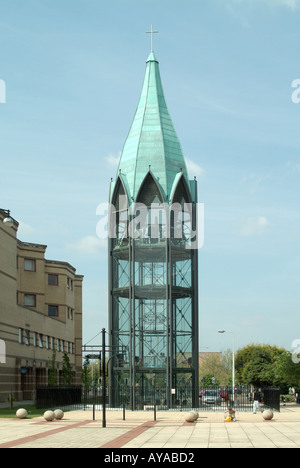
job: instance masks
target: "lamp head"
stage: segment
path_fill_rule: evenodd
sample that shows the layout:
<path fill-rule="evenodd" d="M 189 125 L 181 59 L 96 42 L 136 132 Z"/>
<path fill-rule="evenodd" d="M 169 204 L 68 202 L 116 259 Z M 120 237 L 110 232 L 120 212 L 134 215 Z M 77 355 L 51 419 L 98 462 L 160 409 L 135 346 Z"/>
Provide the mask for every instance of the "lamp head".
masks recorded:
<path fill-rule="evenodd" d="M 10 215 L 10 210 L 5 210 L 0 208 L 0 210 L 5 217 L 3 220 L 3 225 L 4 223 L 7 227 L 11 227 L 13 226 L 15 222 L 13 218 Z"/>
<path fill-rule="evenodd" d="M 12 227 L 14 225 L 14 221 L 12 217 L 11 216 L 7 216 L 7 217 L 3 219 L 3 223 L 8 227 Z"/>

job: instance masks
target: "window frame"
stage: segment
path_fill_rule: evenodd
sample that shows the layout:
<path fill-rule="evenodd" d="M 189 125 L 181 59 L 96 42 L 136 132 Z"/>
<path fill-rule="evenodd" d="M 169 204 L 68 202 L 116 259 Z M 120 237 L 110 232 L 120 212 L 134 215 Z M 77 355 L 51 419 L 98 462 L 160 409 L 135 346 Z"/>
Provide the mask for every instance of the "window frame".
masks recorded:
<path fill-rule="evenodd" d="M 48 316 L 51 317 L 59 317 L 59 306 L 57 305 L 52 304 L 48 304 Z M 50 306 L 51 308 L 55 308 L 57 312 L 56 314 L 50 313 L 50 309 L 49 311 Z"/>
<path fill-rule="evenodd" d="M 26 329 L 24 331 L 24 343 L 26 346 L 30 346 L 30 330 Z"/>
<path fill-rule="evenodd" d="M 48 286 L 58 286 L 59 284 L 59 275 L 57 274 L 48 273 Z M 55 283 L 51 283 L 50 281 L 50 277 L 55 278 L 56 278 L 56 282 Z"/>
<path fill-rule="evenodd" d="M 31 307 L 35 308 L 36 306 L 36 295 L 34 294 L 24 294 L 24 307 Z M 34 305 L 30 304 L 26 304 L 26 298 L 33 298 Z"/>
<path fill-rule="evenodd" d="M 24 261 L 24 271 L 28 272 L 32 272 L 32 273 L 36 272 L 36 259 L 30 258 L 25 258 Z M 26 268 L 26 262 L 32 262 L 33 266 L 33 270 L 32 268 Z"/>
<path fill-rule="evenodd" d="M 41 349 L 45 348 L 44 347 L 43 338 L 43 334 L 39 333 L 38 336 L 38 347 Z"/>

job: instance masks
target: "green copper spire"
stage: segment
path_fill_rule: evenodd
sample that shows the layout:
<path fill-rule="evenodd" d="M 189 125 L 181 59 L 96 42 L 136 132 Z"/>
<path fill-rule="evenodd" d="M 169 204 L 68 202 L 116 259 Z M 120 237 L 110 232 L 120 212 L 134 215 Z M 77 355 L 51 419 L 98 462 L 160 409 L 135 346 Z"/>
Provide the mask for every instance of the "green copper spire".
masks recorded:
<path fill-rule="evenodd" d="M 124 146 L 119 165 L 119 170 L 127 190 L 129 198 L 135 200 L 142 183 L 150 170 L 159 185 L 165 201 L 169 199 L 176 176 L 182 172 L 189 187 L 188 175 L 184 158 L 179 141 L 166 105 L 159 69 L 159 63 L 152 50 L 147 61 L 145 77 L 140 99 L 133 122 Z"/>

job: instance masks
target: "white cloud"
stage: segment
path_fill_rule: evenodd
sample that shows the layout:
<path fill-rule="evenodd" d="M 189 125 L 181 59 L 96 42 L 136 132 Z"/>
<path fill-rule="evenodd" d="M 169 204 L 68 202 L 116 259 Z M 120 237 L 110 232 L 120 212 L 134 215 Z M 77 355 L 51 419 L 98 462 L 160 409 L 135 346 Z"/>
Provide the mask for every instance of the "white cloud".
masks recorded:
<path fill-rule="evenodd" d="M 81 254 L 90 255 L 96 255 L 103 251 L 105 249 L 107 249 L 107 240 L 105 239 L 99 239 L 98 237 L 92 236 L 86 236 L 73 243 L 67 244 L 67 248 L 71 250 L 76 251 Z"/>
<path fill-rule="evenodd" d="M 231 16 L 238 20 L 242 25 L 243 27 L 248 28 L 250 27 L 249 21 L 247 19 L 241 12 L 236 10 L 232 5 L 228 4 L 227 7 L 227 9 Z"/>
<path fill-rule="evenodd" d="M 262 216 L 255 218 L 247 218 L 243 223 L 241 228 L 239 232 L 239 235 L 244 236 L 250 236 L 264 233 L 269 228 L 270 224 L 266 217 Z"/>
<path fill-rule="evenodd" d="M 188 158 L 185 158 L 186 163 L 189 175 L 189 176 L 193 178 L 194 176 L 201 177 L 203 176 L 205 171 L 204 170 L 202 167 Z"/>
<path fill-rule="evenodd" d="M 263 4 L 270 6 L 271 8 L 278 7 L 286 7 L 292 10 L 295 10 L 300 7 L 300 0 L 232 0 L 232 1 L 235 5 L 240 4 L 245 4 L 252 5 L 256 3 L 258 5 L 265 5 Z"/>
<path fill-rule="evenodd" d="M 288 174 L 296 174 L 300 173 L 300 159 L 299 157 L 297 161 L 288 161 L 286 165 L 288 169 Z"/>
<path fill-rule="evenodd" d="M 104 158 L 110 167 L 118 167 L 118 166 L 120 159 L 121 153 L 118 154 L 120 155 L 115 155 L 111 153 Z"/>
<path fill-rule="evenodd" d="M 25 237 L 25 236 L 33 234 L 35 231 L 33 227 L 21 221 L 19 221 L 18 236 Z"/>
<path fill-rule="evenodd" d="M 293 10 L 295 10 L 300 7 L 300 1 L 298 0 L 269 0 L 266 2 L 270 4 L 270 5 L 274 4 L 280 6 L 284 6 L 289 8 Z"/>
<path fill-rule="evenodd" d="M 260 175 L 255 173 L 251 173 L 251 174 L 243 176 L 239 183 L 239 186 L 245 186 L 251 193 L 255 193 L 261 186 L 264 182 L 270 178 L 270 176 L 268 175 Z"/>

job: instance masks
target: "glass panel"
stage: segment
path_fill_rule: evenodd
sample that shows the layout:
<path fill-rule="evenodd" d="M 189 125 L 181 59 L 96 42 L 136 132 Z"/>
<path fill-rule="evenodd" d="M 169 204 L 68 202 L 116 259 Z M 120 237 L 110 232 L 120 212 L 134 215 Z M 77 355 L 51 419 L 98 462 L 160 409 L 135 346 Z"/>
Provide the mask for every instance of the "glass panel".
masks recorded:
<path fill-rule="evenodd" d="M 43 348 L 43 335 L 41 334 L 39 334 L 39 347 L 42 348 Z"/>
<path fill-rule="evenodd" d="M 57 286 L 58 284 L 58 275 L 49 274 L 48 277 L 48 285 L 53 285 Z"/>
<path fill-rule="evenodd" d="M 135 327 L 135 344 L 136 342 L 135 353 L 137 366 L 142 367 L 146 367 L 161 368 L 166 367 L 167 359 L 167 336 L 166 301 L 165 299 L 135 299 L 135 318 L 136 322 Z"/>
<path fill-rule="evenodd" d="M 36 305 L 36 296 L 34 295 L 25 295 L 24 298 L 24 306 L 33 307 L 37 306 Z"/>
<path fill-rule="evenodd" d="M 25 259 L 24 262 L 24 270 L 26 271 L 30 271 L 35 272 L 36 270 L 36 261 L 34 260 L 29 259 Z"/>
<path fill-rule="evenodd" d="M 48 308 L 48 315 L 51 316 L 58 316 L 58 306 L 49 305 Z"/>
<path fill-rule="evenodd" d="M 28 347 L 30 344 L 30 332 L 29 330 L 25 330 L 25 343 Z"/>

